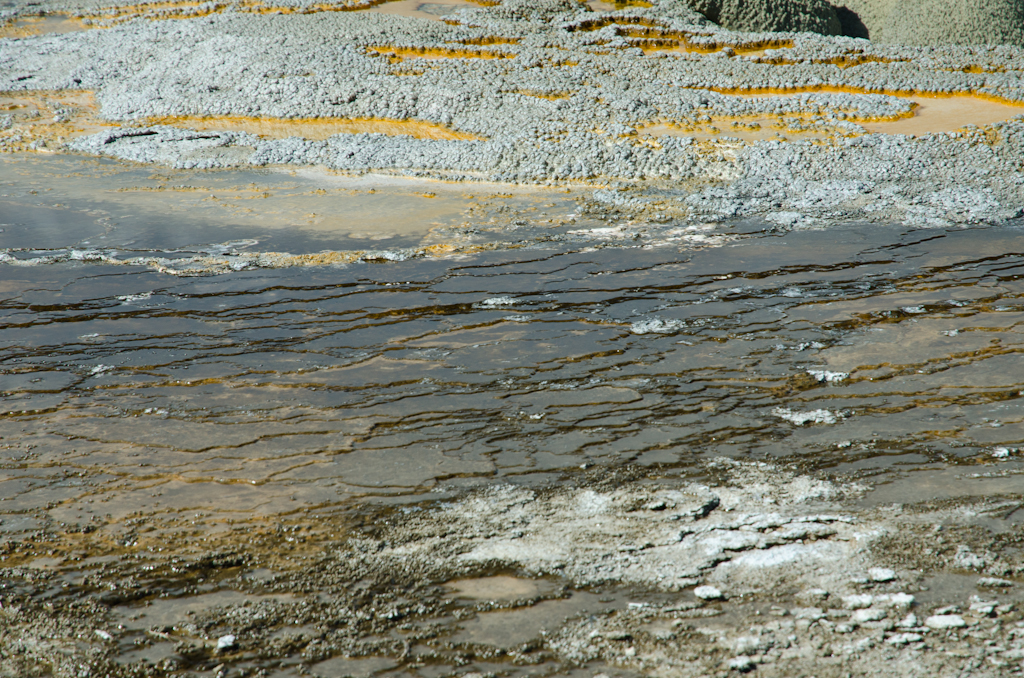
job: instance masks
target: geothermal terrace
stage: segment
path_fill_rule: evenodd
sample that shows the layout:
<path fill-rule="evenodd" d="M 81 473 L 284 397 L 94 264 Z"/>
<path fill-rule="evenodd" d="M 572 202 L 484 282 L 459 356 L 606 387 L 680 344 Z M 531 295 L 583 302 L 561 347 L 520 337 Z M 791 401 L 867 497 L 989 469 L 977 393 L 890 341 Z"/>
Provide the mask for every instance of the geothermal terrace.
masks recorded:
<path fill-rule="evenodd" d="M 905 46 L 813 33 L 749 33 L 724 30 L 677 0 L 635 3 L 599 12 L 571 0 L 422 6 L 445 14 L 411 16 L 385 11 L 402 4 L 415 15 L 418 4 L 408 1 L 372 5 L 161 3 L 123 8 L 83 6 L 76 10 L 82 30 L 4 42 L 0 49 L 0 85 L 7 107 L 0 149 L 60 149 L 188 169 L 280 165 L 315 166 L 350 172 L 378 171 L 447 180 L 525 183 L 598 183 L 612 187 L 614 202 L 645 199 L 631 193 L 662 182 L 688 190 L 669 205 L 694 221 L 756 214 L 784 214 L 783 220 L 806 222 L 854 218 L 924 224 L 965 223 L 1014 217 L 1022 203 L 1020 114 L 1024 112 L 1024 52 L 1013 46 Z"/>
<path fill-rule="evenodd" d="M 418 678 L 800 676 L 1019 676 L 1024 668 L 1024 288 L 1024 5 L 1016 1 L 630 0 L 174 1 L 47 0 L 0 4 L 0 677 Z"/>

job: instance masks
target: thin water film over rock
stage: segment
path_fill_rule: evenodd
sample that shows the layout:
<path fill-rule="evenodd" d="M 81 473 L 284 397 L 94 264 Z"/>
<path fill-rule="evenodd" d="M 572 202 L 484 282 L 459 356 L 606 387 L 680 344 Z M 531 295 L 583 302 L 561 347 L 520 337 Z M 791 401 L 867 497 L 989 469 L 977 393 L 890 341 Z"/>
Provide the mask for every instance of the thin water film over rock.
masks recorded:
<path fill-rule="evenodd" d="M 2 365 L 3 521 L 7 642 L 22 642 L 13 667 L 39 666 L 52 647 L 104 671 L 143 670 L 156 675 L 234 671 L 240 675 L 438 675 L 467 670 L 505 675 L 583 671 L 625 675 L 702 675 L 740 664 L 782 676 L 805 665 L 885 667 L 893 657 L 943 670 L 975 661 L 974 638 L 994 639 L 1012 661 L 1020 563 L 1024 372 L 1020 371 L 1023 257 L 1020 224 L 964 230 L 852 224 L 830 229 L 782 228 L 775 222 L 734 220 L 693 227 L 620 221 L 588 193 L 447 188 L 308 175 L 145 171 L 90 161 L 12 162 L 5 164 Z M 360 231 L 384 203 L 399 211 L 408 202 L 423 221 L 388 237 L 405 248 L 366 251 Z M 288 222 L 298 200 L 333 216 Z M 937 633 L 959 660 L 927 651 Z M 762 616 L 754 636 L 737 631 Z"/>
<path fill-rule="evenodd" d="M 1024 667 L 1024 370 L 1021 366 L 1024 262 L 1024 57 L 1019 0 L 899 5 L 888 0 L 745 2 L 689 0 L 179 1 L 134 4 L 105 0 L 0 1 L 0 677 L 417 678 L 803 676 L 1012 676 Z"/>

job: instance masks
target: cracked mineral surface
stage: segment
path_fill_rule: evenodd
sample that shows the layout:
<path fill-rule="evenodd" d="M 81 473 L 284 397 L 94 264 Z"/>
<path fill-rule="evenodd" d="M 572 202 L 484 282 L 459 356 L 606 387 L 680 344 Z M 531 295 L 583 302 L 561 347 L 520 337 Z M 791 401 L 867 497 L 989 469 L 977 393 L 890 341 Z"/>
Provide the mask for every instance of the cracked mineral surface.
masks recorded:
<path fill-rule="evenodd" d="M 100 0 L 0 3 L 0 677 L 419 678 L 801 676 L 1014 676 L 1024 671 L 1024 24 L 1020 1 L 760 0 L 436 0 L 236 0 L 121 3 Z"/>

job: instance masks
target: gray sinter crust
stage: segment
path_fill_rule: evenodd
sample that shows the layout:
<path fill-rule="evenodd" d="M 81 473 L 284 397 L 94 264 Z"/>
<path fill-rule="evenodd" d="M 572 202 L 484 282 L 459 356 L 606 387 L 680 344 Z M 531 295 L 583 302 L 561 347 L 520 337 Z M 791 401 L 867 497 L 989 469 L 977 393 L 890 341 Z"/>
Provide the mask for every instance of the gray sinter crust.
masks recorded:
<path fill-rule="evenodd" d="M 1024 0 L 918 0 L 899 2 L 895 0 L 841 0 L 836 3 L 845 34 L 869 38 L 874 41 L 918 45 L 979 44 L 1010 44 L 1024 47 Z"/>
<path fill-rule="evenodd" d="M 824 0 L 693 0 L 691 6 L 712 21 L 728 29 L 738 31 L 774 31 L 813 32 L 825 35 L 843 35 L 841 23 L 834 7 Z"/>
<path fill-rule="evenodd" d="M 964 92 L 1024 101 L 1024 51 L 1009 46 L 916 48 L 806 33 L 735 33 L 720 29 L 676 0 L 660 0 L 651 8 L 633 7 L 601 17 L 563 0 L 540 2 L 507 1 L 499 6 L 460 10 L 450 23 L 363 12 L 257 15 L 238 10 L 188 20 L 132 20 L 107 29 L 0 42 L 0 90 L 94 90 L 104 117 L 127 125 L 69 143 L 69 150 L 188 168 L 297 164 L 351 171 L 381 170 L 449 178 L 531 183 L 578 181 L 617 182 L 689 182 L 695 192 L 681 203 L 694 221 L 779 211 L 799 213 L 807 223 L 844 219 L 899 220 L 923 226 L 998 220 L 1016 216 L 1024 202 L 1024 176 L 1021 172 L 1022 122 L 1011 120 L 989 133 L 941 134 L 916 138 L 861 134 L 856 119 L 907 115 L 908 101 L 890 96 L 815 90 Z M 214 133 L 144 125 L 147 118 L 227 115 L 278 118 L 375 118 L 424 120 L 478 136 L 479 140 L 433 140 L 400 136 L 343 134 L 324 140 L 262 138 L 238 132 Z M 828 141 L 694 143 L 688 138 L 660 137 L 656 144 L 636 135 L 638 127 L 659 121 L 689 124 L 721 116 L 771 115 L 832 136 Z M 760 55 L 682 51 L 641 53 L 630 27 L 638 25 L 709 48 L 725 45 L 783 46 Z M 513 58 L 392 59 L 366 48 L 450 48 L 500 54 Z M 737 96 L 732 93 L 766 88 L 795 91 L 789 95 Z M 479 47 L 470 43 L 495 36 L 515 42 Z"/>

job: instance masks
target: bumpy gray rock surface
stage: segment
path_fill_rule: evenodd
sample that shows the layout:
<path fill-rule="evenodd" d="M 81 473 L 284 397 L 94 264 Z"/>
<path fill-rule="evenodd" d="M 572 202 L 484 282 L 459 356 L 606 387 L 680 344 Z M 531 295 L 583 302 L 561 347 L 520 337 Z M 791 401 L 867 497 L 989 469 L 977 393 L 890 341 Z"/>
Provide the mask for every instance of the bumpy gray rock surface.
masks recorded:
<path fill-rule="evenodd" d="M 744 31 L 777 31 L 812 32 L 828 35 L 838 35 L 842 33 L 842 27 L 834 7 L 824 0 L 692 0 L 692 6 L 713 22 L 731 30 Z"/>
<path fill-rule="evenodd" d="M 906 47 L 810 33 L 742 33 L 722 29 L 677 0 L 660 0 L 652 7 L 597 13 L 567 0 L 506 0 L 501 5 L 460 10 L 441 22 L 361 11 L 255 14 L 238 5 L 215 6 L 207 16 L 169 20 L 131 19 L 104 29 L 0 41 L 0 91 L 29 93 L 94 91 L 102 118 L 120 123 L 93 135 L 60 141 L 33 138 L 16 125 L 0 134 L 0 149 L 53 148 L 187 168 L 312 164 L 342 171 L 385 171 L 448 179 L 530 183 L 589 182 L 623 193 L 620 208 L 643 211 L 649 187 L 671 185 L 675 205 L 692 221 L 778 213 L 795 214 L 791 226 L 859 219 L 927 225 L 996 221 L 1017 216 L 1024 205 L 1024 120 L 1019 117 L 987 128 L 912 137 L 865 133 L 860 121 L 911 115 L 911 103 L 890 92 L 975 95 L 1024 104 L 1024 50 L 1007 46 Z M 428 139 L 380 134 L 337 134 L 325 140 L 305 138 L 300 125 L 290 139 L 263 137 L 241 131 L 191 131 L 189 117 L 234 116 L 280 119 L 360 119 L 415 120 L 442 125 L 475 139 Z M 665 123 L 683 126 L 723 124 L 750 116 L 771 116 L 787 131 L 812 130 L 821 138 L 742 142 L 725 132 L 709 142 L 678 136 L 646 137 L 644 126 Z M 449 58 L 420 58 L 424 50 L 448 50 Z"/>
<path fill-rule="evenodd" d="M 900 2 L 893 0 L 838 0 L 836 4 L 844 34 L 882 42 L 921 45 L 968 44 L 1009 44 L 1024 46 L 1024 0 L 916 0 Z"/>

